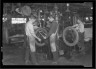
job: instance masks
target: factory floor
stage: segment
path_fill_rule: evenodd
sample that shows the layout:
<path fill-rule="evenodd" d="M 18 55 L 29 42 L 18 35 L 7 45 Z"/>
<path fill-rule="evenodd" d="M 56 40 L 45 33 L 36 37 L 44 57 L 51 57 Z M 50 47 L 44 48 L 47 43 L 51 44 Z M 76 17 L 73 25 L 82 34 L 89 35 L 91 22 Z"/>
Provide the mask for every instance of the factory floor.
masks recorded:
<path fill-rule="evenodd" d="M 4 45 L 1 50 L 3 52 L 2 55 L 3 59 L 2 60 L 2 64 L 5 65 L 25 65 L 25 61 L 24 63 L 25 59 L 24 61 L 25 54 L 25 50 L 23 46 L 22 47 L 22 43 L 18 43 L 17 45 L 12 44 L 14 45 L 8 45 L 10 46 L 6 45 L 8 46 Z M 91 48 L 85 53 L 87 54 L 83 55 L 82 54 L 75 57 L 70 60 L 65 58 L 65 57 L 62 56 L 58 58 L 60 59 L 57 60 L 57 64 L 51 62 L 53 61 L 49 60 L 39 62 L 40 65 L 82 65 L 86 67 L 92 67 L 92 49 Z"/>

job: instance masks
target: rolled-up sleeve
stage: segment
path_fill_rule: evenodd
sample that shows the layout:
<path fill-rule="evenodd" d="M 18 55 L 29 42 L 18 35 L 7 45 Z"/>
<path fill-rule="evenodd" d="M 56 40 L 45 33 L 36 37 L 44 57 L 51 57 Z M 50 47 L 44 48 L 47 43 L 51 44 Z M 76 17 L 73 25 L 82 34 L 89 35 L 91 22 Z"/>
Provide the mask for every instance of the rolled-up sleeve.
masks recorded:
<path fill-rule="evenodd" d="M 33 35 L 31 34 L 35 34 L 34 31 L 33 25 L 31 24 L 26 24 L 26 30 L 25 28 L 26 34 L 26 35 L 31 36 Z"/>

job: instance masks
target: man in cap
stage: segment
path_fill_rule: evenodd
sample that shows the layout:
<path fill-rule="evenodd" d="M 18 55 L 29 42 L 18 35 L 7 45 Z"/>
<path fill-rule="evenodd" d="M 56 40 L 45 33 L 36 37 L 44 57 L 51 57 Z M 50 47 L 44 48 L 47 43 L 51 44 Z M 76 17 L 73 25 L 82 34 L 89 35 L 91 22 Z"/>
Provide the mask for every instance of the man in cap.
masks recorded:
<path fill-rule="evenodd" d="M 33 64 L 38 64 L 36 58 L 35 54 L 36 50 L 35 45 L 35 38 L 39 40 L 40 41 L 42 40 L 36 36 L 35 31 L 34 31 L 36 28 L 36 26 L 34 30 L 34 27 L 34 23 L 36 20 L 36 18 L 32 16 L 33 17 L 29 18 L 29 20 L 25 25 L 25 30 L 27 38 L 27 39 L 30 49 L 31 53 L 30 51 L 31 55 L 31 56 Z M 29 55 L 28 51 L 29 53 L 28 49 L 29 50 L 27 45 L 26 58 L 26 63 L 30 62 L 29 61 L 29 56 L 28 53 Z"/>
<path fill-rule="evenodd" d="M 79 50 L 82 51 L 83 51 L 85 47 L 84 46 L 84 22 L 82 22 L 80 18 L 78 19 L 77 20 L 77 24 L 76 24 L 72 26 L 76 28 L 75 29 L 79 32 L 79 37 L 80 37 L 78 45 L 81 49 Z"/>
<path fill-rule="evenodd" d="M 58 59 L 58 55 L 56 43 L 56 36 L 58 27 L 58 23 L 56 22 L 52 16 L 50 16 L 49 19 L 50 22 L 52 22 L 52 24 L 50 28 L 50 30 L 47 36 L 47 38 L 50 37 L 50 41 L 51 51 L 53 54 L 53 59 L 56 64 L 56 60 Z"/>

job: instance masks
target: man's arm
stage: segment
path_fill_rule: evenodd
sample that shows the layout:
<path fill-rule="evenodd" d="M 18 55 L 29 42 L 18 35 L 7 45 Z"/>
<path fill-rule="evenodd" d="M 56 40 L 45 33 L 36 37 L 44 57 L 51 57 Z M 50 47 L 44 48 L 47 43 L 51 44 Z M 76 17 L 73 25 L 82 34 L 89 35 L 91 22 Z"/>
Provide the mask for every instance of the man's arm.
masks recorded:
<path fill-rule="evenodd" d="M 57 27 L 58 29 L 58 24 L 55 22 L 53 22 L 51 26 L 50 30 L 47 36 L 47 39 L 52 33 L 56 33 Z"/>
<path fill-rule="evenodd" d="M 71 27 L 77 27 L 79 25 L 77 24 L 76 24 Z"/>
<path fill-rule="evenodd" d="M 29 29 L 31 35 L 36 38 L 39 39 L 41 39 L 37 37 L 34 30 L 33 24 L 32 23 L 31 25 L 32 21 L 29 21 L 28 20 L 29 24 L 27 24 L 27 28 Z M 31 23 L 30 24 L 30 22 L 31 22 Z"/>
<path fill-rule="evenodd" d="M 56 24 L 52 23 L 50 28 L 49 33 L 48 33 L 46 38 L 51 37 L 49 36 L 53 33 L 55 25 Z"/>
<path fill-rule="evenodd" d="M 48 33 L 46 38 L 48 38 L 51 34 L 51 32 Z"/>
<path fill-rule="evenodd" d="M 32 33 L 32 36 L 38 39 L 40 38 L 38 37 L 37 37 L 35 33 Z"/>
<path fill-rule="evenodd" d="M 40 27 L 37 26 L 34 26 L 33 27 L 35 30 Z"/>
<path fill-rule="evenodd" d="M 29 29 L 32 36 L 38 39 L 38 38 L 35 33 L 33 29 L 31 30 Z"/>

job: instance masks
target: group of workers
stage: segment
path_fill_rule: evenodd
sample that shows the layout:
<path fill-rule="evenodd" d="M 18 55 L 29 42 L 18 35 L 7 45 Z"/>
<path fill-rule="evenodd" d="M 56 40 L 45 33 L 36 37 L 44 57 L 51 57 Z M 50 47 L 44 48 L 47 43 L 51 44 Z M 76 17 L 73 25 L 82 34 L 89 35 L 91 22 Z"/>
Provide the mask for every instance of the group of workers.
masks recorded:
<path fill-rule="evenodd" d="M 37 60 L 36 59 L 36 54 L 35 56 L 36 52 L 35 42 L 36 40 L 34 39 L 38 39 L 40 41 L 42 40 L 37 36 L 36 35 L 34 30 L 36 29 L 39 27 L 36 28 L 36 25 L 34 26 L 36 19 L 34 16 L 32 16 L 28 19 L 30 20 L 25 24 L 25 30 L 27 38 L 28 44 L 29 42 L 30 49 L 32 60 L 32 61 L 34 64 L 38 64 Z M 55 64 L 56 62 L 56 61 L 58 58 L 57 46 L 56 42 L 56 38 L 58 27 L 58 21 L 57 23 L 55 19 L 51 17 L 50 19 L 49 17 L 49 21 L 52 22 L 49 33 L 48 32 L 47 37 L 43 38 L 45 39 L 50 38 L 50 43 L 51 51 L 53 54 L 53 59 Z M 81 37 L 80 37 L 82 41 L 82 37 L 84 36 L 84 23 L 79 19 L 78 18 L 77 22 L 78 23 L 72 26 L 73 27 L 79 32 Z M 26 59 L 26 63 L 30 62 L 29 59 Z M 84 38 L 83 39 L 84 41 Z"/>
<path fill-rule="evenodd" d="M 33 64 L 38 65 L 38 63 L 36 57 L 36 45 L 35 47 L 36 38 L 39 42 L 40 41 L 42 40 L 37 36 L 36 35 L 35 31 L 38 27 L 35 23 L 37 19 L 34 15 L 29 15 L 30 12 L 31 14 L 31 12 L 30 10 L 28 14 L 28 8 L 29 9 L 31 9 L 27 7 L 26 12 L 25 10 L 22 12 L 29 16 L 29 21 L 27 21 L 27 23 L 25 25 L 25 32 L 26 36 L 27 46 L 26 45 L 27 49 L 26 53 L 26 57 L 25 61 L 26 59 L 25 63 L 27 64 L 30 63 L 29 56 L 28 54 L 30 54 L 32 59 Z M 59 55 L 57 51 L 58 47 L 56 43 L 56 38 L 59 24 L 58 23 L 52 16 L 51 18 L 50 16 L 49 21 L 52 22 L 51 26 L 50 27 L 49 34 L 48 32 L 47 37 L 43 38 L 45 39 L 50 38 L 50 45 L 51 51 L 53 55 L 53 63 L 56 63 L 56 61 L 59 57 Z M 82 41 L 84 38 L 82 40 L 82 38 L 84 35 L 84 25 L 83 21 L 82 21 L 79 19 L 77 19 L 77 24 L 73 25 L 72 27 L 76 28 L 77 31 L 80 32 L 80 36 L 81 40 L 80 41 L 84 42 Z M 18 9 L 15 10 L 19 13 L 20 13 L 18 10 Z M 29 45 L 29 49 L 28 47 Z"/>

